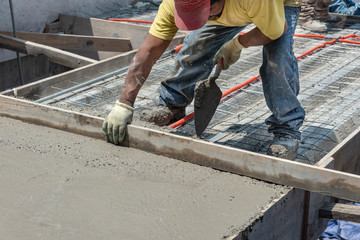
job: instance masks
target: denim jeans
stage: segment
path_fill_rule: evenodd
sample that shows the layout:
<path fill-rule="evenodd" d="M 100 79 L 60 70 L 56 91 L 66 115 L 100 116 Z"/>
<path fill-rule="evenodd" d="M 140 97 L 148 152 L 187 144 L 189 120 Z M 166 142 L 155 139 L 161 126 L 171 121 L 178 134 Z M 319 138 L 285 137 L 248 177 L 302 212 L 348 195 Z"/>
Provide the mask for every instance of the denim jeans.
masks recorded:
<path fill-rule="evenodd" d="M 356 3 L 350 0 L 332 0 L 331 4 L 329 7 L 329 11 L 335 13 L 343 14 L 348 15 L 360 15 L 360 3 Z"/>
<path fill-rule="evenodd" d="M 263 46 L 263 63 L 260 69 L 260 73 L 262 80 L 264 94 L 267 105 L 272 112 L 272 115 L 266 119 L 266 124 L 270 125 L 268 129 L 270 133 L 279 134 L 288 134 L 300 140 L 301 134 L 299 130 L 303 122 L 305 115 L 305 111 L 301 106 L 297 98 L 299 91 L 299 78 L 297 61 L 293 51 L 293 37 L 300 11 L 300 7 L 285 7 L 285 14 L 288 26 L 286 33 L 282 36 L 269 44 Z M 214 66 L 213 61 L 214 56 L 220 47 L 246 27 L 230 27 L 215 25 L 206 25 L 202 28 L 192 32 L 184 39 L 184 44 L 178 56 L 179 69 L 173 76 L 162 82 L 159 91 L 160 95 L 158 104 L 167 106 L 170 108 L 178 108 L 185 107 L 190 104 L 194 96 L 194 90 L 196 82 L 207 78 L 210 74 Z"/>

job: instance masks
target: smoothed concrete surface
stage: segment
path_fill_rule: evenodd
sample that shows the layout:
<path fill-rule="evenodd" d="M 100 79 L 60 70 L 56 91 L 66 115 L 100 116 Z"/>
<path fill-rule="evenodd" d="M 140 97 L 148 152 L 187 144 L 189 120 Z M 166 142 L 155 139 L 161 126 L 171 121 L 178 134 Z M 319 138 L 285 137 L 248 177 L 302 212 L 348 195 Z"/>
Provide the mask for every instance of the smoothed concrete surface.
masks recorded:
<path fill-rule="evenodd" d="M 100 140 L 85 137 L 53 129 L 25 123 L 12 119 L 0 117 L 0 239 L 137 239 L 220 239 L 243 229 L 260 215 L 261 211 L 286 190 L 284 187 L 179 161 L 174 159 L 158 156 L 133 149 L 115 146 Z"/>

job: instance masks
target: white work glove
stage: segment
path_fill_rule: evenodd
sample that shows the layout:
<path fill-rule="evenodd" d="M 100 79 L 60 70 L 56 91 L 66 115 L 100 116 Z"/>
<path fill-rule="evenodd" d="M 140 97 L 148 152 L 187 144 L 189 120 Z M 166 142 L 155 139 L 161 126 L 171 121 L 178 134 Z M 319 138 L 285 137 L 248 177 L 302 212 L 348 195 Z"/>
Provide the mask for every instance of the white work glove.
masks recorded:
<path fill-rule="evenodd" d="M 223 60 L 223 70 L 227 69 L 240 58 L 241 51 L 245 47 L 240 44 L 238 37 L 240 35 L 236 35 L 233 39 L 224 44 L 217 52 L 213 60 L 214 64 L 217 64 L 222 58 Z"/>
<path fill-rule="evenodd" d="M 104 122 L 103 123 L 102 129 L 105 135 L 108 136 L 109 141 L 115 144 L 117 144 L 121 143 L 124 139 L 126 130 L 126 126 L 132 122 L 134 108 L 118 101 L 117 100 L 112 110 L 106 118 Z"/>

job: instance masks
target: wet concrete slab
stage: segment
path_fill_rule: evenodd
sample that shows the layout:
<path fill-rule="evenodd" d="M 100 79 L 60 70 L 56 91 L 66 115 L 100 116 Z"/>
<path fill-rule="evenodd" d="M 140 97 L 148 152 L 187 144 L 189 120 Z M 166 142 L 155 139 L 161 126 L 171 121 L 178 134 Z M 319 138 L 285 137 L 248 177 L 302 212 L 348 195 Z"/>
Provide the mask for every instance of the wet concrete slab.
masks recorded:
<path fill-rule="evenodd" d="M 0 237 L 6 239 L 45 239 L 192 239 L 221 239 L 245 228 L 260 215 L 265 208 L 286 192 L 288 188 L 179 161 L 174 159 L 158 156 L 133 149 L 115 146 L 102 141 L 48 128 L 21 122 L 17 120 L 0 117 L 0 186 L 2 193 L 0 197 L 1 214 L 0 219 Z"/>

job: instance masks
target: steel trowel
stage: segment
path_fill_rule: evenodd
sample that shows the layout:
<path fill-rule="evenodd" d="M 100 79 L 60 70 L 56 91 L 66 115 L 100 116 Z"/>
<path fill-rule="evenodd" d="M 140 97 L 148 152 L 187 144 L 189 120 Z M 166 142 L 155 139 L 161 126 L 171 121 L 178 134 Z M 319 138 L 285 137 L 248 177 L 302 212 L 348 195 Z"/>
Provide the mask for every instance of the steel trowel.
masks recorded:
<path fill-rule="evenodd" d="M 208 125 L 212 118 L 216 110 L 222 96 L 222 93 L 220 89 L 217 85 L 215 81 L 219 76 L 223 68 L 223 59 L 217 63 L 215 73 L 208 78 L 197 83 L 195 87 L 194 94 L 194 110 L 195 128 L 197 136 L 200 137 Z"/>

